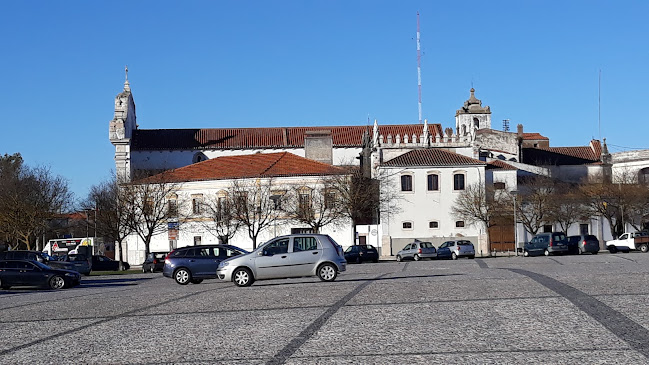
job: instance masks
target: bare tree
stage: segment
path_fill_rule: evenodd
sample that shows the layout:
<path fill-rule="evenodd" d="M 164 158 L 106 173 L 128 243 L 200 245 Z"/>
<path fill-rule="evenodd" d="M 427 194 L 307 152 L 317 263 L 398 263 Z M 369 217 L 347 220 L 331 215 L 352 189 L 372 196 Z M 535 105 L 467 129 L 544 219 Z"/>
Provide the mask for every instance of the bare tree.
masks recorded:
<path fill-rule="evenodd" d="M 294 186 L 288 193 L 283 205 L 283 209 L 289 217 L 312 228 L 315 233 L 319 233 L 322 228 L 328 225 L 340 226 L 345 221 L 349 219 L 346 213 L 346 207 L 344 203 L 341 199 L 337 187 L 338 176 L 327 176 L 319 178 L 311 187 L 303 186 Z"/>
<path fill-rule="evenodd" d="M 167 232 L 170 215 L 169 204 L 168 200 L 175 196 L 180 187 L 180 183 L 170 182 L 166 180 L 164 174 L 160 174 L 132 183 L 123 185 L 124 193 L 132 201 L 129 221 L 131 225 L 130 229 L 138 235 L 140 239 L 144 242 L 146 255 L 150 254 L 150 244 L 153 236 Z M 178 206 L 183 205 L 179 202 L 176 202 Z"/>
<path fill-rule="evenodd" d="M 548 220 L 558 223 L 562 232 L 567 234 L 570 226 L 589 216 L 591 211 L 588 206 L 588 202 L 584 198 L 583 194 L 579 194 L 579 187 L 574 184 L 559 182 L 556 186 L 555 192 L 549 198 Z"/>
<path fill-rule="evenodd" d="M 551 178 L 540 175 L 534 175 L 523 178 L 519 186 L 518 197 L 515 207 L 517 216 L 527 231 L 535 236 L 543 226 L 550 218 L 549 213 L 552 202 L 552 197 L 555 191 L 555 182 Z"/>
<path fill-rule="evenodd" d="M 62 177 L 53 175 L 48 167 L 40 167 L 32 168 L 22 165 L 22 159 L 19 154 L 10 156 L 5 155 L 2 159 L 2 172 L 0 172 L 2 183 L 0 190 L 0 225 L 4 226 L 5 236 L 11 236 L 19 245 L 31 250 L 37 237 L 44 233 L 47 227 L 47 222 L 56 214 L 69 207 L 72 201 L 72 194 L 69 190 L 67 181 Z"/>
<path fill-rule="evenodd" d="M 506 216 L 510 216 L 511 210 L 507 197 L 502 191 L 494 189 L 493 186 L 486 186 L 483 182 L 468 185 L 457 197 L 451 210 L 451 212 L 454 216 L 471 224 L 478 223 L 484 226 L 487 237 L 487 242 L 489 242 L 489 228 L 503 221 Z"/>
<path fill-rule="evenodd" d="M 94 209 L 96 213 L 95 221 L 98 234 L 109 239 L 113 242 L 117 243 L 119 251 L 119 256 L 120 270 L 123 270 L 123 242 L 133 231 L 133 197 L 129 195 L 133 189 L 122 188 L 120 183 L 114 174 L 111 178 L 91 187 L 90 191 L 86 200 L 82 203 L 82 207 L 86 209 Z"/>
<path fill-rule="evenodd" d="M 257 246 L 257 239 L 260 233 L 273 224 L 282 214 L 280 210 L 275 208 L 275 202 L 272 198 L 274 190 L 286 190 L 274 184 L 273 178 L 263 178 L 265 179 L 247 180 L 233 180 L 229 190 L 229 195 L 233 198 L 235 220 L 239 222 L 247 229 L 248 235 L 252 241 L 253 245 L 253 251 Z"/>
<path fill-rule="evenodd" d="M 204 201 L 205 215 L 207 219 L 200 221 L 201 225 L 209 232 L 218 237 L 220 243 L 227 244 L 231 238 L 235 235 L 241 226 L 242 223 L 237 219 L 236 208 L 235 204 L 230 195 L 226 194 L 222 196 L 217 196 L 209 198 Z"/>

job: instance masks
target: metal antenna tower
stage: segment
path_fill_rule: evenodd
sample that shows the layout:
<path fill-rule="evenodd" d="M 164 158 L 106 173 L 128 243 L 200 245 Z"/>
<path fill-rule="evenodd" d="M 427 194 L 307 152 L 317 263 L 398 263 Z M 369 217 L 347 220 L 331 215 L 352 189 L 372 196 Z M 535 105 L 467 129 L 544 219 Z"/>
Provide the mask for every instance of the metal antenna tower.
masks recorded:
<path fill-rule="evenodd" d="M 510 119 L 503 119 L 503 131 L 508 132 L 509 130 L 509 123 Z"/>
<path fill-rule="evenodd" d="M 417 64 L 418 86 L 418 109 L 419 123 L 422 124 L 422 108 L 421 85 L 421 58 L 420 35 L 420 31 L 419 12 L 417 12 L 417 33 L 416 37 L 417 57 Z"/>

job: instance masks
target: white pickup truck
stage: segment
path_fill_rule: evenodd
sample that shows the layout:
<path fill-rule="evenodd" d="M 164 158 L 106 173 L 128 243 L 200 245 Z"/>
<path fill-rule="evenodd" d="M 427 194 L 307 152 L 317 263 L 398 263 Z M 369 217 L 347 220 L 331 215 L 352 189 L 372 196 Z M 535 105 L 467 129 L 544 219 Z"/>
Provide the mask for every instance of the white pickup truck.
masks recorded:
<path fill-rule="evenodd" d="M 644 253 L 649 252 L 649 232 L 636 232 L 634 233 L 625 233 L 619 236 L 619 238 L 615 240 L 611 240 L 606 242 L 607 249 L 612 253 L 615 253 L 619 251 L 623 251 L 627 252 L 631 250 L 638 250 Z"/>

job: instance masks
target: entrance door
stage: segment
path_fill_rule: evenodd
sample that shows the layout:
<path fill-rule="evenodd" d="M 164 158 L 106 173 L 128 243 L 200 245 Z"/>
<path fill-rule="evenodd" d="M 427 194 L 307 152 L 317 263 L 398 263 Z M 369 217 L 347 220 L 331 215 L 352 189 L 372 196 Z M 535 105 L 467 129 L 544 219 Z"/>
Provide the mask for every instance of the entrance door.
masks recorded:
<path fill-rule="evenodd" d="M 515 251 L 515 245 L 514 228 L 513 224 L 501 225 L 495 225 L 489 228 L 490 251 L 494 251 L 493 250 L 501 252 L 506 251 Z"/>

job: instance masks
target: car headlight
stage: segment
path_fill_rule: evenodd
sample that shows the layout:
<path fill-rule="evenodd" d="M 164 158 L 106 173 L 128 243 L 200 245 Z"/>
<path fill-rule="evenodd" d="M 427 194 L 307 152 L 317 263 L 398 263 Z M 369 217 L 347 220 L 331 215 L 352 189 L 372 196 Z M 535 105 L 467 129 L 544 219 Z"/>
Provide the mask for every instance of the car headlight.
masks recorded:
<path fill-rule="evenodd" d="M 70 273 L 65 273 L 65 276 L 74 277 L 78 276 L 76 275 L 78 274 Z"/>
<path fill-rule="evenodd" d="M 229 265 L 229 262 L 225 261 L 220 263 L 219 262 L 218 268 L 222 268 Z"/>

